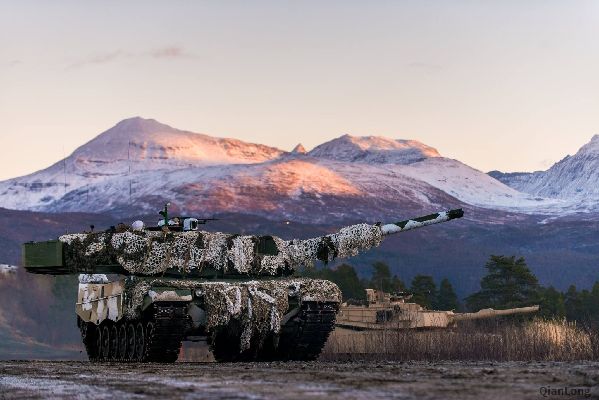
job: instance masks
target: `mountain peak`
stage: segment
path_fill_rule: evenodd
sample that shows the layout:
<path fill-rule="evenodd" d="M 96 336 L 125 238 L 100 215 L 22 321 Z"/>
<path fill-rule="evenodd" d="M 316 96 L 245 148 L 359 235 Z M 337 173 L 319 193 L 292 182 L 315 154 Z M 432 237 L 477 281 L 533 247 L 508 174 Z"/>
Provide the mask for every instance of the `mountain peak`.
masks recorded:
<path fill-rule="evenodd" d="M 304 147 L 300 142 L 299 144 L 297 144 L 291 152 L 291 153 L 296 154 L 303 154 L 307 153 L 306 149 Z"/>
<path fill-rule="evenodd" d="M 418 141 L 412 140 L 393 139 L 380 136 L 354 136 L 347 134 L 318 146 L 307 154 L 314 157 L 332 159 L 340 161 L 349 161 L 373 163 L 386 163 L 409 164 L 429 158 L 441 156 L 437 150 Z"/>
<path fill-rule="evenodd" d="M 168 125 L 162 123 L 154 119 L 148 119 L 137 116 L 135 117 L 125 119 L 119 122 L 112 128 L 105 132 L 106 133 L 115 131 L 119 133 L 125 132 L 130 134 L 143 133 L 168 132 L 180 132 L 180 131 Z"/>
<path fill-rule="evenodd" d="M 599 135 L 595 134 L 588 143 L 587 143 L 580 148 L 577 154 L 587 155 L 588 154 L 595 155 L 599 154 Z"/>
<path fill-rule="evenodd" d="M 149 119 L 138 117 L 132 117 L 119 122 L 114 126 L 77 149 L 73 154 L 79 165 L 102 165 L 121 160 L 132 160 L 136 163 L 143 162 L 147 165 L 143 168 L 170 168 L 177 166 L 247 163 L 261 162 L 278 157 L 282 152 L 278 149 L 262 145 L 248 143 L 235 139 L 220 138 L 177 129 L 153 119 Z"/>

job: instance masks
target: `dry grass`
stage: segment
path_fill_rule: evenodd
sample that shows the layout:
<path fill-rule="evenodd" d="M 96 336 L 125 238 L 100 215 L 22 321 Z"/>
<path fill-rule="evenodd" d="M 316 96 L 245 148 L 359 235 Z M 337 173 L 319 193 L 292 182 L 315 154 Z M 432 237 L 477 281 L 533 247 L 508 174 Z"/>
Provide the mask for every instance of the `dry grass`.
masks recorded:
<path fill-rule="evenodd" d="M 503 361 L 520 360 L 526 361 L 537 360 L 567 361 L 572 360 L 599 360 L 599 332 L 585 329 L 564 321 L 547 321 L 539 319 L 523 323 L 510 322 L 494 323 L 463 323 L 456 328 L 423 331 L 411 330 L 364 331 L 360 332 L 337 328 L 331 335 L 324 349 L 320 359 L 333 361 L 366 359 L 391 360 L 487 360 Z"/>

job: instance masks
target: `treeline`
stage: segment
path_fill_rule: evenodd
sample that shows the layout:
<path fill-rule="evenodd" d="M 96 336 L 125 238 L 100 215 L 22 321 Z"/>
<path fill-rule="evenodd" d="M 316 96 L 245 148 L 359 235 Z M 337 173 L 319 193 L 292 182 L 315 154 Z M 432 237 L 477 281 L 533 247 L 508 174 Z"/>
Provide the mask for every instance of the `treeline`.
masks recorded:
<path fill-rule="evenodd" d="M 522 307 L 536 304 L 540 305 L 539 315 L 546 318 L 557 319 L 565 318 L 570 321 L 576 321 L 585 325 L 599 327 L 599 280 L 595 283 L 590 291 L 585 289 L 580 291 L 572 284 L 566 292 L 560 292 L 552 286 L 544 287 L 539 284 L 535 275 L 530 271 L 523 257 L 517 258 L 513 256 L 496 256 L 492 255 L 485 266 L 487 273 L 481 280 L 481 290 L 466 298 L 466 304 L 469 309 L 473 310 L 490 307 L 495 308 L 503 308 Z"/>
<path fill-rule="evenodd" d="M 452 285 L 448 279 L 443 279 L 438 288 L 432 276 L 420 275 L 415 276 L 409 287 L 396 275 L 391 275 L 389 266 L 383 262 L 375 262 L 372 266 L 372 271 L 369 279 L 360 279 L 352 265 L 342 264 L 333 269 L 327 268 L 319 269 L 311 268 L 304 271 L 303 275 L 308 277 L 329 280 L 336 283 L 341 290 L 345 301 L 352 300 L 365 300 L 365 289 L 369 288 L 381 290 L 389 293 L 406 292 L 413 295 L 411 301 L 430 309 L 445 310 L 460 310 L 461 306 Z"/>
<path fill-rule="evenodd" d="M 431 275 L 416 275 L 408 287 L 397 275 L 392 275 L 388 265 L 382 262 L 377 262 L 372 265 L 372 271 L 369 279 L 360 279 L 352 266 L 343 264 L 334 269 L 307 269 L 304 274 L 310 277 L 330 280 L 339 285 L 345 300 L 352 299 L 364 300 L 365 296 L 364 288 L 378 289 L 387 292 L 410 292 L 413 296 L 411 300 L 429 309 L 477 311 L 484 308 L 502 309 L 540 305 L 539 316 L 552 319 L 565 319 L 595 327 L 599 327 L 599 281 L 595 282 L 591 290 L 579 290 L 573 285 L 565 292 L 560 292 L 552 286 L 544 287 L 539 284 L 537 277 L 530 271 L 523 257 L 491 255 L 485 266 L 486 274 L 481 280 L 480 290 L 465 298 L 463 303 L 459 302 L 450 281 L 446 278 L 441 281 L 438 288 Z"/>

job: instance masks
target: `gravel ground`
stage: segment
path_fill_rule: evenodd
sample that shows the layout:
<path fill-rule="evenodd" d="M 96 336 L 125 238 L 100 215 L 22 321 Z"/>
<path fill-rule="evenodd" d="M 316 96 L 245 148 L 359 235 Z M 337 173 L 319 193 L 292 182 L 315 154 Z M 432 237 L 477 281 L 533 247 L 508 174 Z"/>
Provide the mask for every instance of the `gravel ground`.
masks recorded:
<path fill-rule="evenodd" d="M 17 361 L 1 361 L 0 366 L 0 398 L 47 399 L 135 399 L 158 398 L 181 399 L 376 399 L 550 399 L 599 398 L 599 362 L 415 362 L 386 362 L 236 363 L 116 364 L 112 363 L 94 364 L 87 362 Z"/>

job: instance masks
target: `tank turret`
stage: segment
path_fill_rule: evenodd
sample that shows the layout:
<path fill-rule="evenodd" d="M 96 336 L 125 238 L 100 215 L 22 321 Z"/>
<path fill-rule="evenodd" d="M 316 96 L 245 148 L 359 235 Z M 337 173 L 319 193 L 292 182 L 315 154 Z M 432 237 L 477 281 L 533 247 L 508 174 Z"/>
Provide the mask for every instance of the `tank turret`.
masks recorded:
<path fill-rule="evenodd" d="M 447 211 L 389 224 L 359 224 L 346 227 L 334 233 L 306 240 L 285 240 L 275 236 L 242 235 L 202 231 L 198 227 L 211 219 L 169 216 L 167 205 L 160 213 L 162 217 L 157 227 L 147 227 L 140 221 L 135 221 L 131 226 L 120 224 L 108 230 L 62 235 L 57 240 L 24 243 L 23 248 L 23 263 L 28 272 L 56 275 L 79 274 L 79 289 L 76 310 L 84 345 L 91 360 L 172 362 L 176 360 L 183 340 L 207 340 L 216 359 L 222 361 L 251 360 L 309 360 L 317 357 L 334 325 L 341 298 L 339 288 L 331 281 L 293 277 L 295 270 L 319 260 L 325 262 L 352 256 L 379 245 L 385 236 L 462 217 L 462 209 Z"/>
<path fill-rule="evenodd" d="M 138 220 L 131 227 L 122 224 L 103 232 L 91 232 L 61 235 L 58 240 L 24 243 L 23 248 L 24 266 L 28 272 L 59 275 L 78 273 L 94 274 L 101 273 L 117 273 L 125 275 L 197 276 L 215 278 L 229 276 L 289 276 L 299 267 L 321 260 L 326 263 L 338 258 L 350 257 L 380 244 L 384 237 L 433 224 L 445 222 L 464 216 L 461 208 L 388 224 L 359 224 L 346 227 L 335 233 L 305 240 L 284 240 L 275 236 L 257 236 L 198 231 L 198 224 L 211 220 L 186 217 L 165 217 L 156 228 L 147 228 Z"/>

